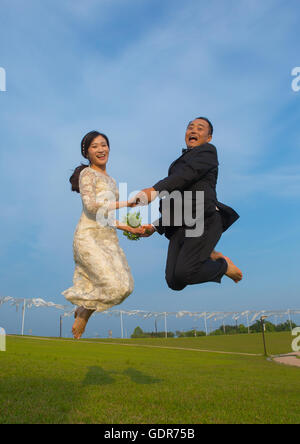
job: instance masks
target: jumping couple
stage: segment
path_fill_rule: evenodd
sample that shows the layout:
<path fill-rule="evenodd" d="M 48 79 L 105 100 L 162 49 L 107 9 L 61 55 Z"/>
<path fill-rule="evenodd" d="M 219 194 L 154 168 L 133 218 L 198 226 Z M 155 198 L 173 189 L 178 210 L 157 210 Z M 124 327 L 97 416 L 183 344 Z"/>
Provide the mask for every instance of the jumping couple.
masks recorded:
<path fill-rule="evenodd" d="M 170 165 L 167 177 L 159 181 L 151 187 L 144 189 L 129 201 L 119 201 L 117 182 L 107 172 L 107 166 L 110 150 L 110 144 L 107 136 L 96 131 L 89 132 L 81 141 L 81 155 L 89 161 L 89 165 L 82 164 L 75 169 L 70 179 L 72 190 L 81 194 L 83 210 L 74 235 L 73 248 L 75 267 L 72 287 L 62 293 L 70 302 L 77 306 L 72 332 L 75 339 L 80 339 L 91 315 L 96 311 L 101 312 L 119 304 L 133 292 L 134 282 L 125 254 L 118 241 L 117 229 L 124 230 L 147 238 L 157 232 L 169 240 L 166 268 L 166 280 L 169 287 L 177 292 L 189 285 L 211 282 L 221 283 L 221 279 L 225 275 L 237 283 L 242 279 L 242 272 L 230 259 L 214 249 L 221 236 L 239 217 L 235 210 L 217 201 L 216 188 L 219 163 L 215 146 L 210 143 L 213 135 L 213 126 L 206 117 L 198 117 L 189 123 L 185 135 L 186 149 L 182 150 L 182 154 Z M 164 199 L 160 199 L 161 218 L 152 223 L 135 228 L 115 220 L 113 225 L 100 225 L 96 219 L 99 212 L 107 216 L 110 211 L 126 207 L 134 207 L 140 205 L 147 205 L 165 193 L 176 192 L 183 196 L 188 191 L 192 197 L 191 204 L 193 217 L 196 213 L 197 199 L 197 192 L 204 192 L 204 228 L 199 236 L 189 236 L 184 218 L 180 226 L 176 223 L 175 206 L 169 205 L 169 214 L 165 218 Z M 113 193 L 115 200 L 107 199 L 107 193 Z"/>

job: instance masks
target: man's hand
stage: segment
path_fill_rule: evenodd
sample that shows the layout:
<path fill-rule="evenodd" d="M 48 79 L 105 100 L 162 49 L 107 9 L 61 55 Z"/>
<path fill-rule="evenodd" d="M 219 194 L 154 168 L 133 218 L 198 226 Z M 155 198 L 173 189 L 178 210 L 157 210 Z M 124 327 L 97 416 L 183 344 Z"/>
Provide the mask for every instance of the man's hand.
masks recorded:
<path fill-rule="evenodd" d="M 154 227 L 152 226 L 154 225 L 148 224 L 147 225 L 143 225 L 139 228 L 141 228 L 145 231 L 144 232 L 143 234 L 140 234 L 140 237 L 149 237 L 156 231 Z"/>
<path fill-rule="evenodd" d="M 149 204 L 153 201 L 155 200 L 159 193 L 152 187 L 144 189 L 137 194 L 131 199 L 128 202 L 128 206 L 132 207 L 139 206 L 145 206 Z"/>
<path fill-rule="evenodd" d="M 140 236 L 143 236 L 145 232 L 145 228 L 144 230 L 143 226 L 137 227 L 135 228 L 128 226 L 129 227 L 125 230 L 128 231 L 133 234 L 136 234 Z"/>

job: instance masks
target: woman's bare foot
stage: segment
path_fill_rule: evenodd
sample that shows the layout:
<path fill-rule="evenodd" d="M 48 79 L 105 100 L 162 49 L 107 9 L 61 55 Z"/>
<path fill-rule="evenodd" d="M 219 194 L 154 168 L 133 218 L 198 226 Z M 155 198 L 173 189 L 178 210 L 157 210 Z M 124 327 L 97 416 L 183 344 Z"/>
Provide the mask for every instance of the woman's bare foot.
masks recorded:
<path fill-rule="evenodd" d="M 75 321 L 72 328 L 72 333 L 75 339 L 80 339 L 85 330 L 88 321 L 94 310 L 85 309 L 84 307 L 78 307 L 75 311 L 74 315 Z"/>
<path fill-rule="evenodd" d="M 72 327 L 72 333 L 74 337 L 74 339 L 80 339 L 85 330 L 86 324 L 87 326 L 87 322 L 85 319 L 78 317 L 77 317 Z"/>
<path fill-rule="evenodd" d="M 227 276 L 232 279 L 235 283 L 237 283 L 242 280 L 243 276 L 242 272 L 231 260 L 231 259 L 225 256 L 224 257 L 228 265 L 228 270 L 227 268 L 226 276 Z"/>
<path fill-rule="evenodd" d="M 215 261 L 220 258 L 224 258 L 225 260 L 225 256 L 220 252 L 218 252 L 214 250 L 213 251 L 210 256 L 211 259 Z"/>
<path fill-rule="evenodd" d="M 77 315 L 83 314 L 84 310 L 85 310 L 84 307 L 80 307 L 82 306 L 78 307 L 77 307 L 74 313 L 74 319 L 75 319 L 79 316 Z"/>

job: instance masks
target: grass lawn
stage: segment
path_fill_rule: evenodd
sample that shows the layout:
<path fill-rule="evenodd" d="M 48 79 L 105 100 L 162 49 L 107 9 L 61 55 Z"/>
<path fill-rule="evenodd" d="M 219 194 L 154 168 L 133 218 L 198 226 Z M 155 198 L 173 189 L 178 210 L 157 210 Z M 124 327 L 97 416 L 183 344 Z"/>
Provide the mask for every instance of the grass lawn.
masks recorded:
<path fill-rule="evenodd" d="M 234 336 L 181 339 L 115 340 L 82 341 L 64 340 L 46 340 L 30 338 L 7 337 L 7 352 L 0 352 L 0 423 L 82 423 L 133 424 L 137 423 L 158 424 L 176 423 L 185 424 L 214 423 L 299 423 L 300 369 L 277 364 L 269 361 L 262 356 L 250 356 L 230 354 L 221 354 L 186 350 L 185 348 L 220 350 L 245 353 L 262 353 L 261 338 L 257 335 Z M 273 354 L 290 352 L 291 336 L 285 333 L 276 333 L 265 336 L 269 349 Z M 144 348 L 142 344 L 161 346 L 170 348 Z M 140 344 L 129 348 L 121 343 Z M 116 346 L 109 342 L 120 342 Z M 178 350 L 170 347 L 183 347 Z"/>
<path fill-rule="evenodd" d="M 255 354 L 264 354 L 264 349 L 263 345 L 262 334 L 240 334 L 238 335 L 214 336 L 191 338 L 176 338 L 160 339 L 158 338 L 152 339 L 88 339 L 87 341 L 103 342 L 108 343 L 119 343 L 171 347 L 194 348 L 194 349 L 222 351 Z M 283 353 L 292 352 L 291 344 L 293 339 L 290 332 L 283 332 L 281 333 L 266 333 L 265 336 L 267 352 L 270 355 L 274 355 Z"/>

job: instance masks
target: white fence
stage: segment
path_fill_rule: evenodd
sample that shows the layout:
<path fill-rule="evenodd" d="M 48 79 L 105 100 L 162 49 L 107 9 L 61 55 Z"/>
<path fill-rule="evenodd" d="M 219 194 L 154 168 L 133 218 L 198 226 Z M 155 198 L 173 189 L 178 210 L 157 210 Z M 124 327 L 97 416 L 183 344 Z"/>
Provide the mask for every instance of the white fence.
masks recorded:
<path fill-rule="evenodd" d="M 163 320 L 165 336 L 167 337 L 168 327 L 168 317 L 174 316 L 177 318 L 189 317 L 195 321 L 202 320 L 205 333 L 208 335 L 209 331 L 208 325 L 209 321 L 220 321 L 224 325 L 225 323 L 230 324 L 238 321 L 248 327 L 263 315 L 276 320 L 284 318 L 289 320 L 291 330 L 292 332 L 292 316 L 300 315 L 300 310 L 293 310 L 287 309 L 285 310 L 250 310 L 225 312 L 221 311 L 207 312 L 192 312 L 188 311 L 168 312 L 160 312 L 137 310 L 110 310 L 102 312 L 101 315 L 116 316 L 120 318 L 120 322 L 121 338 L 124 338 L 124 321 L 126 316 L 135 317 L 146 320 L 151 318 Z M 0 297 L 0 306 L 5 303 L 18 307 L 22 306 L 22 317 L 21 334 L 24 335 L 24 330 L 26 309 L 33 307 L 50 307 L 58 309 L 62 311 L 61 319 L 65 317 L 74 316 L 75 307 L 71 311 L 69 307 L 51 302 L 47 302 L 40 298 L 34 299 L 29 299 L 6 297 Z"/>

